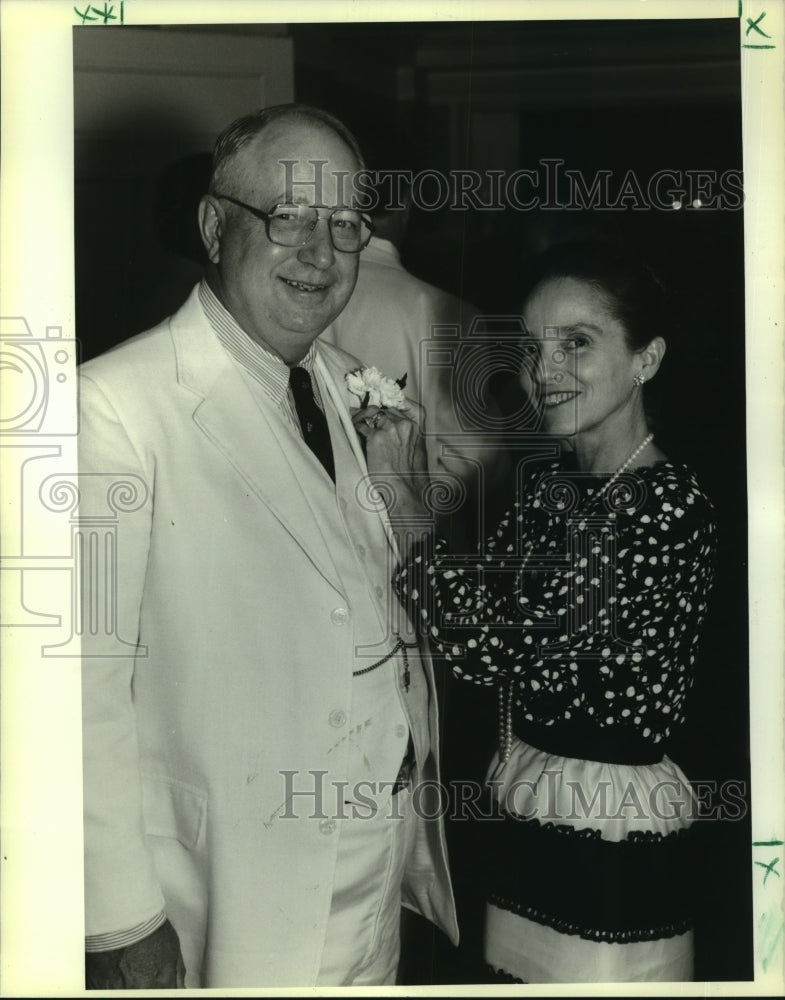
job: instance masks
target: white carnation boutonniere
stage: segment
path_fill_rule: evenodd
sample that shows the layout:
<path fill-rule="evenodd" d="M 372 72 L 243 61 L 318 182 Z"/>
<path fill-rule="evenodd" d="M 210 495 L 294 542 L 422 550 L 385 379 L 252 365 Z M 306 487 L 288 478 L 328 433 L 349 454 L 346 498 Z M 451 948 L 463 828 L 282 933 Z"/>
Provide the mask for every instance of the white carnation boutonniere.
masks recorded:
<path fill-rule="evenodd" d="M 371 405 L 383 409 L 389 406 L 404 412 L 410 408 L 402 390 L 406 387 L 407 373 L 395 380 L 384 375 L 375 367 L 366 367 L 353 370 L 345 374 L 345 380 L 348 390 L 360 400 L 360 408 L 364 409 Z"/>

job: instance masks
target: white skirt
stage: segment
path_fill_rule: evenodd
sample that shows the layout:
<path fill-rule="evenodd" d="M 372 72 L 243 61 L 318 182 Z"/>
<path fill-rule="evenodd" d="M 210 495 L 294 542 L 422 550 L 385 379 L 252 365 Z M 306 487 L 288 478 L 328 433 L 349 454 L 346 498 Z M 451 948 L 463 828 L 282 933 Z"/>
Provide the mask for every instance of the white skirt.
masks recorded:
<path fill-rule="evenodd" d="M 504 980 L 534 983 L 664 981 L 689 981 L 694 973 L 689 883 L 689 829 L 697 815 L 698 803 L 682 770 L 666 756 L 658 763 L 643 765 L 612 764 L 553 755 L 513 738 L 510 758 L 504 763 L 496 753 L 486 776 L 494 802 L 503 818 L 489 829 L 488 845 L 493 845 L 491 888 L 486 921 L 486 960 Z"/>

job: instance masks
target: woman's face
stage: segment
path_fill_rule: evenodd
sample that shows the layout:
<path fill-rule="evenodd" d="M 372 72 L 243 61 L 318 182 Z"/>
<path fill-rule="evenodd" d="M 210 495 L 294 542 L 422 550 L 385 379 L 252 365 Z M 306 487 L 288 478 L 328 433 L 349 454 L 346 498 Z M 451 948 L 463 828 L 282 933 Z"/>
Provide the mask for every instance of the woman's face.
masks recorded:
<path fill-rule="evenodd" d="M 641 369 L 641 357 L 628 348 L 623 325 L 609 312 L 604 294 L 578 278 L 551 278 L 536 288 L 524 305 L 523 316 L 528 336 L 533 341 L 521 374 L 521 383 L 543 410 L 543 430 L 561 436 L 591 433 L 600 435 L 629 427 L 640 400 L 640 391 L 635 388 L 632 377 Z"/>

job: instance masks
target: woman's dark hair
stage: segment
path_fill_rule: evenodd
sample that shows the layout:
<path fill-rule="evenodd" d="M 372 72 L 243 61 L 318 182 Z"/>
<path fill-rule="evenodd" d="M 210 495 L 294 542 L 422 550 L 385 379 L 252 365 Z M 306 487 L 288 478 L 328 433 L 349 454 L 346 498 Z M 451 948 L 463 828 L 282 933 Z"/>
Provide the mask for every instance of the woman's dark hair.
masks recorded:
<path fill-rule="evenodd" d="M 624 247 L 606 242 L 591 242 L 557 243 L 530 262 L 526 270 L 524 286 L 524 301 L 545 281 L 560 278 L 572 278 L 582 281 L 596 289 L 602 294 L 612 315 L 625 327 L 628 347 L 634 351 L 644 349 L 655 336 L 664 336 L 669 328 L 667 295 L 660 280 L 643 260 Z"/>

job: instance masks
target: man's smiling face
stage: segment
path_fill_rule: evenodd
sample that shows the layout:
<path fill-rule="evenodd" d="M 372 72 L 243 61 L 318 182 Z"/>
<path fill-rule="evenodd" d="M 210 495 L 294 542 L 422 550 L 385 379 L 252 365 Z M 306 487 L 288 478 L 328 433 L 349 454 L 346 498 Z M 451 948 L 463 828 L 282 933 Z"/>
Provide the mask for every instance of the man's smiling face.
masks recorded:
<path fill-rule="evenodd" d="M 297 247 L 280 246 L 268 240 L 264 222 L 241 207 L 211 196 L 202 207 L 207 216 L 205 241 L 213 267 L 210 282 L 219 299 L 247 334 L 291 364 L 303 358 L 313 340 L 338 316 L 350 298 L 356 279 L 360 254 L 336 251 L 332 244 L 326 218 L 319 220 L 307 244 Z M 332 208 L 342 205 L 351 190 L 351 176 L 360 168 L 348 146 L 327 127 L 294 118 L 273 122 L 235 154 L 221 191 L 268 213 L 278 204 L 295 202 Z"/>

